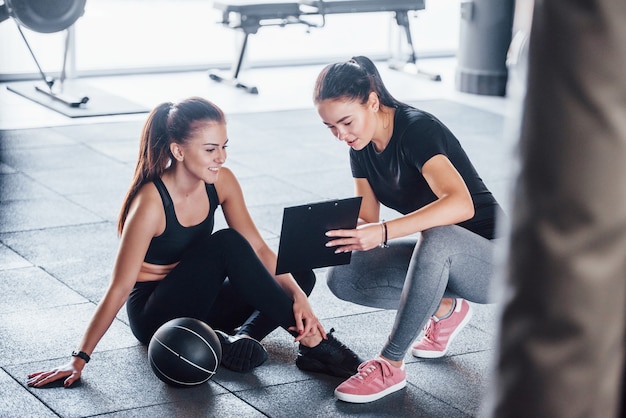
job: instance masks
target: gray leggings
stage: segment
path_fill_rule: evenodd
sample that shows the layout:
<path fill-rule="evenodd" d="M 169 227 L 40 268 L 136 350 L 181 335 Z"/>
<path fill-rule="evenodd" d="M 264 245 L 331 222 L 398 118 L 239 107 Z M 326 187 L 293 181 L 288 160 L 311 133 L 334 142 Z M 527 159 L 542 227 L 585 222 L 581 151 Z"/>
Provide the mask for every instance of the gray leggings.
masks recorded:
<path fill-rule="evenodd" d="M 366 306 L 387 309 L 397 309 L 396 319 L 388 340 L 381 353 L 384 357 L 394 360 L 402 360 L 409 348 L 428 320 L 436 311 L 443 297 L 460 297 L 476 303 L 490 303 L 490 289 L 494 266 L 493 258 L 495 243 L 461 227 L 453 225 L 433 228 L 422 232 L 419 240 L 415 238 L 405 238 L 391 241 L 388 248 L 378 248 L 365 252 L 353 252 L 350 264 L 332 268 L 328 271 L 327 280 L 330 290 L 340 299 Z"/>

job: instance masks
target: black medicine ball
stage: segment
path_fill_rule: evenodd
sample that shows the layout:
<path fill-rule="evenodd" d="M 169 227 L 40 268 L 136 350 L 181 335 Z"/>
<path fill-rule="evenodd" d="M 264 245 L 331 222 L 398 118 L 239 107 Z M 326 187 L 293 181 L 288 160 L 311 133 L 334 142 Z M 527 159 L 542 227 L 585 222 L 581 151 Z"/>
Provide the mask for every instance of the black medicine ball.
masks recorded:
<path fill-rule="evenodd" d="M 152 337 L 148 347 L 148 355 L 151 367 L 156 376 L 164 382 L 173 386 L 186 387 L 196 386 L 206 382 L 214 375 L 220 363 L 222 354 L 221 346 L 218 337 L 211 327 L 199 320 L 191 318 L 176 318 L 162 325 Z"/>

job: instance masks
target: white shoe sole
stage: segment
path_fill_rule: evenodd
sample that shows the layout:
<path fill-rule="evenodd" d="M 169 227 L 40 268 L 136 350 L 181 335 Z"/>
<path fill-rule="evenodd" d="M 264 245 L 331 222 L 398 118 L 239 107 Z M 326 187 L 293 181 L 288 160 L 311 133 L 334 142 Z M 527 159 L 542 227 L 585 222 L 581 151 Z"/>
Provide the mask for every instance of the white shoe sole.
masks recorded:
<path fill-rule="evenodd" d="M 378 393 L 373 394 L 369 395 L 358 395 L 342 393 L 335 390 L 334 394 L 337 399 L 345 402 L 354 403 L 366 403 L 375 401 L 384 397 L 392 393 L 400 390 L 404 388 L 407 384 L 406 379 Z"/>
<path fill-rule="evenodd" d="M 452 343 L 455 338 L 463 329 L 467 325 L 471 319 L 473 314 L 473 308 L 469 304 L 469 309 L 467 315 L 451 335 L 446 346 L 445 350 L 441 351 L 434 351 L 422 350 L 414 348 L 412 350 L 412 354 L 414 357 L 431 359 L 436 358 L 440 358 L 446 355 Z"/>

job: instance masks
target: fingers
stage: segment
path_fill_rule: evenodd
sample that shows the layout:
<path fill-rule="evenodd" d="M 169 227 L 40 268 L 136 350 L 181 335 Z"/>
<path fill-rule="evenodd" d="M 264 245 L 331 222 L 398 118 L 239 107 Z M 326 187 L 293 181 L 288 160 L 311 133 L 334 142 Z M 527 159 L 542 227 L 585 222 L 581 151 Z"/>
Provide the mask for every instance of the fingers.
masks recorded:
<path fill-rule="evenodd" d="M 64 376 L 59 376 L 59 372 L 56 369 L 51 371 L 45 372 L 40 372 L 29 375 L 29 380 L 27 381 L 27 385 L 33 387 L 40 387 L 57 380 Z"/>
<path fill-rule="evenodd" d="M 376 224 L 368 224 L 360 226 L 356 229 L 350 230 L 333 230 L 325 232 L 327 237 L 337 237 L 337 239 L 330 239 L 325 245 L 328 247 L 337 247 L 334 253 L 342 253 L 354 251 L 366 251 L 376 247 L 381 244 L 381 235 L 380 226 L 377 222 Z"/>
<path fill-rule="evenodd" d="M 298 342 L 304 338 L 307 337 L 321 334 L 323 338 L 326 338 L 326 334 L 319 320 L 311 308 L 306 298 L 293 303 L 294 317 L 296 324 L 288 329 L 293 332 L 297 330 L 298 335 L 296 337 L 294 341 Z"/>
<path fill-rule="evenodd" d="M 352 246 L 344 246 L 340 247 L 335 250 L 335 254 L 350 252 L 354 250 L 358 250 L 358 247 L 354 245 L 350 245 Z"/>
<path fill-rule="evenodd" d="M 305 329 L 303 320 L 301 314 L 297 314 L 295 315 L 296 329 L 297 333 L 299 334 L 296 340 L 297 341 L 302 338 L 305 334 Z"/>
<path fill-rule="evenodd" d="M 298 334 L 294 339 L 294 343 L 296 343 L 301 342 L 299 341 L 307 336 L 303 331 L 301 334 L 300 330 L 299 332 L 296 326 L 292 326 L 287 329 L 290 331 Z"/>
<path fill-rule="evenodd" d="M 297 336 L 294 340 L 294 342 L 298 342 L 304 338 L 307 337 L 319 334 L 321 334 L 323 338 L 326 338 L 326 334 L 318 319 L 314 316 L 302 320 L 303 325 L 302 332 L 295 326 L 289 328 L 290 331 L 294 331 L 299 332 Z"/>
<path fill-rule="evenodd" d="M 314 318 L 308 319 L 305 322 L 306 326 L 304 335 L 310 336 L 315 334 L 317 330 L 317 325 L 318 323 L 317 318 L 313 317 Z"/>
<path fill-rule="evenodd" d="M 360 251 L 368 249 L 357 239 L 342 239 L 340 240 L 336 240 L 330 241 L 326 243 L 326 247 L 337 247 L 334 251 L 335 254 L 350 252 L 355 251 Z"/>
<path fill-rule="evenodd" d="M 80 378 L 80 374 L 75 372 L 64 381 L 64 387 L 69 387 L 76 381 Z"/>
<path fill-rule="evenodd" d="M 335 253 L 344 252 L 348 252 L 354 250 L 360 250 L 363 245 L 363 239 L 359 233 L 355 230 L 351 231 L 345 231 L 347 232 L 351 232 L 350 234 L 334 235 L 328 235 L 331 232 L 339 232 L 337 231 L 330 231 L 326 234 L 329 236 L 335 236 L 339 239 L 333 239 L 326 242 L 325 247 L 338 247 L 335 251 Z"/>
<path fill-rule="evenodd" d="M 322 325 L 319 320 L 316 316 L 312 315 L 309 319 L 308 317 L 305 322 L 307 327 L 305 334 L 307 336 L 311 336 L 320 334 L 324 338 L 326 338 L 326 334 Z"/>
<path fill-rule="evenodd" d="M 71 386 L 74 382 L 80 378 L 81 374 L 82 373 L 78 370 L 63 366 L 63 367 L 44 372 L 38 372 L 28 375 L 27 386 L 38 388 L 67 377 L 63 383 L 65 387 Z"/>
<path fill-rule="evenodd" d="M 331 237 L 350 237 L 354 236 L 354 231 L 356 230 L 330 230 L 325 233 L 326 236 Z"/>
<path fill-rule="evenodd" d="M 317 329 L 322 336 L 322 338 L 327 339 L 327 334 L 324 328 L 319 321 L 317 324 Z"/>
<path fill-rule="evenodd" d="M 359 241 L 356 230 L 332 230 L 326 232 L 326 236 L 331 237 L 339 237 L 339 239 L 334 239 L 329 241 L 324 245 L 327 247 L 340 247 L 335 250 L 335 253 L 348 252 L 358 248 Z"/>
<path fill-rule="evenodd" d="M 355 250 L 360 250 L 359 240 L 356 238 L 343 238 L 329 241 L 324 245 L 327 247 L 339 247 L 335 249 L 335 253 L 349 252 Z"/>

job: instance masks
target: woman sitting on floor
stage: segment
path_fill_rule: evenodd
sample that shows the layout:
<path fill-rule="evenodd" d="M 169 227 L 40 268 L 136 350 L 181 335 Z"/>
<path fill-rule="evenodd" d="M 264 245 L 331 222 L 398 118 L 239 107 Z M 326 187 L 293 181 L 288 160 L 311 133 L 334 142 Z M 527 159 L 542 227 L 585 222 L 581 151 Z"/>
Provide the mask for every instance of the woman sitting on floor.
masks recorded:
<path fill-rule="evenodd" d="M 293 334 L 300 347 L 295 364 L 301 369 L 345 377 L 354 374 L 361 361 L 357 355 L 324 330 L 309 303 L 307 296 L 314 286 L 315 278 L 312 271 L 274 276 L 270 272 L 276 270 L 276 256 L 260 235 L 247 210 L 240 186 L 234 174 L 224 166 L 228 141 L 225 117 L 221 109 L 205 99 L 193 97 L 178 103 L 162 103 L 151 112 L 143 129 L 138 161 L 133 180 L 121 210 L 118 226 L 121 240 L 109 288 L 99 304 L 81 341 L 67 363 L 51 370 L 29 374 L 28 386 L 39 387 L 63 378 L 66 388 L 79 379 L 97 344 L 111 325 L 121 307 L 126 303 L 131 331 L 141 343 L 148 344 L 155 331 L 169 320 L 180 317 L 192 317 L 203 321 L 218 331 L 223 350 L 222 365 L 242 373 L 262 364 L 269 356 L 259 341 L 279 326 Z M 229 228 L 213 232 L 215 209 L 221 206 Z"/>

